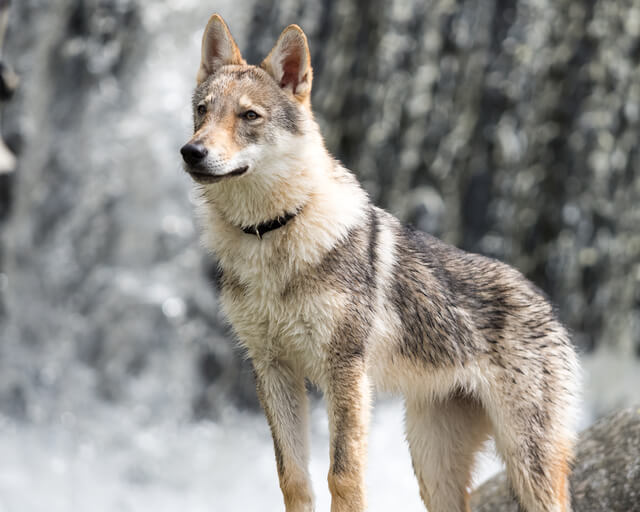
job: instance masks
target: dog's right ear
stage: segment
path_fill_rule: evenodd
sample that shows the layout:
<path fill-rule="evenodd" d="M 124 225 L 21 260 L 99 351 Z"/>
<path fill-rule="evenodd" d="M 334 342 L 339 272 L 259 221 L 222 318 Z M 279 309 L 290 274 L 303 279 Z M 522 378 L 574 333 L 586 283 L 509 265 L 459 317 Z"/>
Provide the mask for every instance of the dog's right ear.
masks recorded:
<path fill-rule="evenodd" d="M 202 41 L 201 60 L 200 67 L 197 74 L 197 85 L 201 84 L 208 77 L 214 73 L 221 67 L 225 65 L 236 64 L 246 64 L 226 24 L 220 15 L 216 14 L 211 16 L 205 29 Z"/>

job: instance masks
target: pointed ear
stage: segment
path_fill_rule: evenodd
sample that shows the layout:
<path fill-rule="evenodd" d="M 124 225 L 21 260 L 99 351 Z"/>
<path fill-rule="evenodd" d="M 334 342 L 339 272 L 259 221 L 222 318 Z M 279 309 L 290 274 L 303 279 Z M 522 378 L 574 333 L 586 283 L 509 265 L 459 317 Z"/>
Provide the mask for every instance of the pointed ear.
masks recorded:
<path fill-rule="evenodd" d="M 299 102 L 309 104 L 312 81 L 312 70 L 310 60 L 310 55 L 306 36 L 300 27 L 296 25 L 290 25 L 283 31 L 274 47 L 260 66 L 271 75 L 282 88 L 291 92 Z"/>
<path fill-rule="evenodd" d="M 197 76 L 197 85 L 201 83 L 209 76 L 214 73 L 222 66 L 232 64 L 246 64 L 225 22 L 219 14 L 214 14 L 209 20 L 204 32 L 202 42 L 201 61 Z"/>

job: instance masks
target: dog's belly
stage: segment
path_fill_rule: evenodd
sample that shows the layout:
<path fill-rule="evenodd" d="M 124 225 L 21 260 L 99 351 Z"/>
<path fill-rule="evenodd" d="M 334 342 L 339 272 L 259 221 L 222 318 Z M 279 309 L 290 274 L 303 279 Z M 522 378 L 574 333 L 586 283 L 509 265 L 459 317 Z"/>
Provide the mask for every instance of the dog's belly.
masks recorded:
<path fill-rule="evenodd" d="M 464 365 L 432 366 L 422 360 L 411 358 L 402 353 L 401 348 L 403 341 L 401 333 L 400 321 L 393 307 L 379 307 L 373 319 L 371 333 L 366 352 L 368 373 L 371 384 L 377 391 L 404 396 L 408 401 L 427 401 L 448 399 L 452 389 L 463 390 L 475 394 L 482 394 L 486 391 L 484 387 L 489 372 L 481 358 L 468 362 Z"/>

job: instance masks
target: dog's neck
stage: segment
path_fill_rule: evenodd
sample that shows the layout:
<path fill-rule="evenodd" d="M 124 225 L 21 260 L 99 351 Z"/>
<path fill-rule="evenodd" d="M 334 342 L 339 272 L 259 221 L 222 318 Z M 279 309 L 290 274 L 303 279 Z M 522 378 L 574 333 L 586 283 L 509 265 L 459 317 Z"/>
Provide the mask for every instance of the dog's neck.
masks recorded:
<path fill-rule="evenodd" d="M 209 186 L 203 190 L 203 198 L 209 207 L 223 220 L 238 229 L 242 229 L 263 224 L 284 216 L 290 212 L 299 210 L 308 202 L 313 191 L 313 181 L 304 167 L 291 173 L 288 177 L 276 174 L 260 174 L 261 170 L 255 170 L 255 176 L 245 176 L 238 179 L 232 178 L 228 181 Z"/>
<path fill-rule="evenodd" d="M 216 254 L 221 265 L 227 270 L 240 265 L 239 271 L 246 272 L 248 268 L 255 268 L 256 273 L 268 261 L 275 259 L 278 267 L 289 265 L 316 264 L 356 225 L 362 221 L 368 197 L 355 178 L 328 153 L 320 139 L 316 144 L 301 144 L 302 149 L 295 154 L 274 164 L 263 172 L 258 168 L 253 176 L 247 175 L 214 184 L 203 188 L 201 213 L 205 227 L 204 242 Z M 284 226 L 265 234 L 262 240 L 245 233 L 242 228 L 261 224 L 294 211 L 300 212 Z"/>

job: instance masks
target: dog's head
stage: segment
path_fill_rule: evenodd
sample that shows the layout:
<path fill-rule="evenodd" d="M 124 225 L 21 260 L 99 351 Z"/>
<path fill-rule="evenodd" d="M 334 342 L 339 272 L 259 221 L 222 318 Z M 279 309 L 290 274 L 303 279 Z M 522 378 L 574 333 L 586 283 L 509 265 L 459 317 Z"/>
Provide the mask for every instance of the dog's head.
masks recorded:
<path fill-rule="evenodd" d="M 310 107 L 312 72 L 306 36 L 297 25 L 291 25 L 284 30 L 270 53 L 259 66 L 248 65 L 243 58 L 225 22 L 217 13 L 210 18 L 203 37 L 201 59 L 193 101 L 194 135 L 181 149 L 186 171 L 200 184 L 209 184 L 224 180 L 240 180 L 249 175 L 283 168 L 282 162 L 314 123 Z"/>

